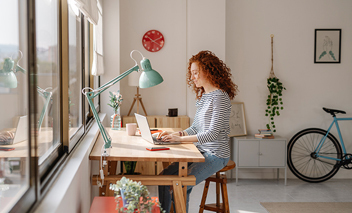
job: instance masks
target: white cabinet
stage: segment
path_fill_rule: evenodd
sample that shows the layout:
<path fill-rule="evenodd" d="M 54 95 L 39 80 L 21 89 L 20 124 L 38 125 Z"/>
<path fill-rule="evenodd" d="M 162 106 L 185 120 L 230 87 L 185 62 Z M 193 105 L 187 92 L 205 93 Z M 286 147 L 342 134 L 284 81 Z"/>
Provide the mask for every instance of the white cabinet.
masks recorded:
<path fill-rule="evenodd" d="M 233 159 L 236 163 L 236 184 L 238 184 L 238 173 L 240 168 L 278 168 L 277 177 L 279 178 L 279 168 L 285 168 L 285 186 L 287 181 L 286 153 L 286 139 L 278 137 L 274 139 L 258 139 L 254 137 L 235 137 L 233 147 Z"/>

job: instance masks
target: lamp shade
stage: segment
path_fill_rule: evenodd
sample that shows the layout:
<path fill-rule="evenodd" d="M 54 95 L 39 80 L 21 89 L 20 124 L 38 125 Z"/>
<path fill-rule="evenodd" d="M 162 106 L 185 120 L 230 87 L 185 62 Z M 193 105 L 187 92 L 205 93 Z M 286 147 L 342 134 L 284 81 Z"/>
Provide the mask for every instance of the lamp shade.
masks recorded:
<path fill-rule="evenodd" d="M 15 73 L 11 71 L 12 72 L 0 72 L 0 87 L 12 88 L 16 88 L 17 86 L 17 79 Z"/>
<path fill-rule="evenodd" d="M 141 74 L 139 80 L 139 87 L 142 88 L 148 88 L 159 84 L 164 81 L 163 80 L 162 76 L 156 71 L 152 69 L 149 59 L 143 58 L 141 62 L 140 61 L 141 66 L 144 71 Z"/>
<path fill-rule="evenodd" d="M 17 86 L 17 79 L 15 73 L 13 72 L 14 62 L 14 61 L 9 58 L 7 58 L 4 60 L 3 69 L 0 70 L 0 86 L 3 87 L 12 88 L 16 88 Z"/>

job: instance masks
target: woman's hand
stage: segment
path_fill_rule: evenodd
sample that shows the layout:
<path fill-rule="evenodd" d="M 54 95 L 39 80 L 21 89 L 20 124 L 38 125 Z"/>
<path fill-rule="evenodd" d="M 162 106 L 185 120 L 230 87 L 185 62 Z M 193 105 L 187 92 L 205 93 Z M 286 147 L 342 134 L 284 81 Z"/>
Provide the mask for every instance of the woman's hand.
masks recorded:
<path fill-rule="evenodd" d="M 165 135 L 162 139 L 162 141 L 171 142 L 178 142 L 182 140 L 182 139 L 179 135 L 175 134 L 167 134 L 169 135 Z"/>
<path fill-rule="evenodd" d="M 156 138 L 159 139 L 160 139 L 165 136 L 171 134 L 170 132 L 165 131 L 158 133 L 158 134 Z"/>

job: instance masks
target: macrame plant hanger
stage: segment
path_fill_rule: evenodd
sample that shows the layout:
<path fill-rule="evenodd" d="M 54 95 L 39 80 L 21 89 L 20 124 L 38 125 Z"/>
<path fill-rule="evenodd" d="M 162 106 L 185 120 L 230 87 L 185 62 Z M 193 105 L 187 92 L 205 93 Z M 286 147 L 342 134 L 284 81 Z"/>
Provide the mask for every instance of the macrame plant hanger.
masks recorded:
<path fill-rule="evenodd" d="M 271 64 L 272 62 L 271 67 L 271 72 L 270 70 L 269 78 L 276 78 L 273 68 L 273 39 L 274 35 L 272 34 L 270 35 L 271 39 Z"/>

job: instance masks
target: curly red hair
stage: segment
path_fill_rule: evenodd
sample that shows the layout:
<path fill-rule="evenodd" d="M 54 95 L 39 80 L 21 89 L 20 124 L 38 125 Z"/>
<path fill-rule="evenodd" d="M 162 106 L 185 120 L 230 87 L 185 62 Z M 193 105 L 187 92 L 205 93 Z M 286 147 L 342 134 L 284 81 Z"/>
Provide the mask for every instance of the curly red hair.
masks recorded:
<path fill-rule="evenodd" d="M 231 78 L 232 74 L 231 73 L 231 69 L 227 67 L 225 63 L 221 60 L 213 53 L 210 51 L 201 51 L 197 54 L 192 56 L 189 60 L 187 76 L 187 83 L 189 87 L 191 87 L 196 94 L 196 98 L 199 99 L 201 98 L 205 91 L 203 87 L 197 88 L 193 82 L 191 78 L 191 67 L 192 63 L 197 63 L 200 68 L 209 82 L 216 87 L 226 92 L 229 96 L 231 100 L 237 95 L 237 85 L 233 83 Z"/>

